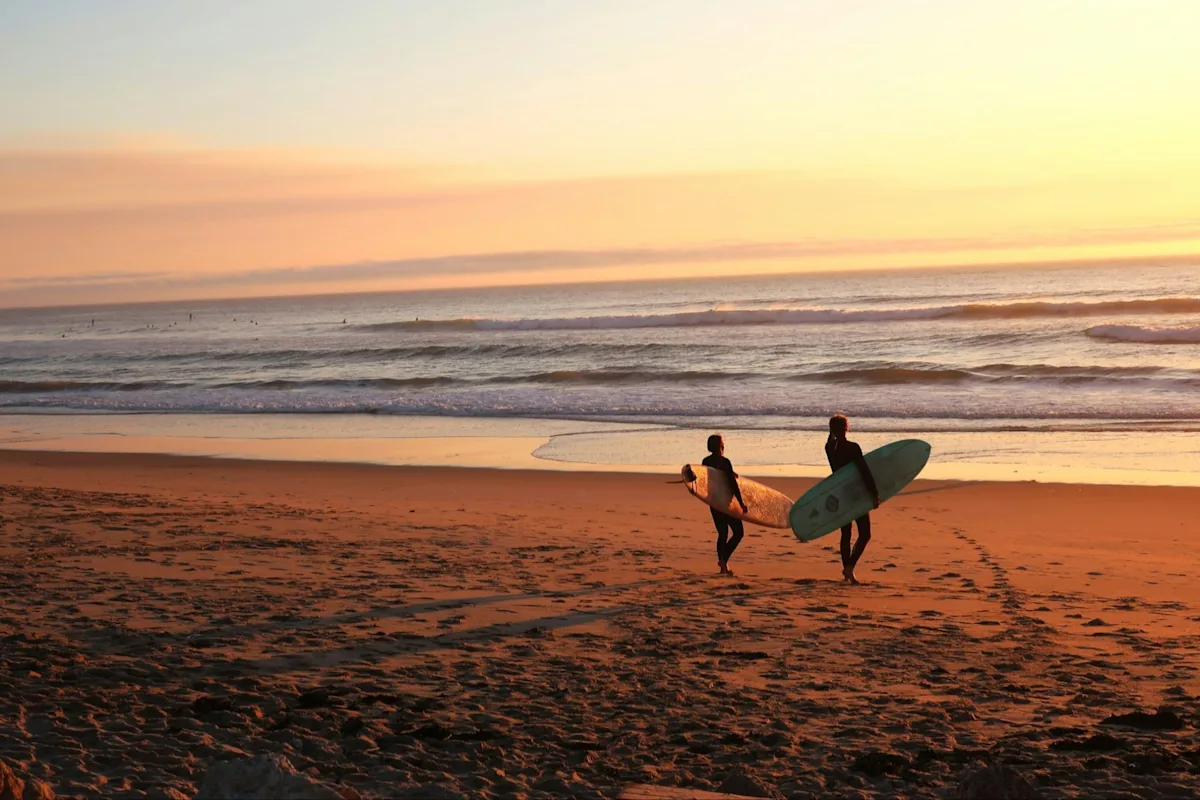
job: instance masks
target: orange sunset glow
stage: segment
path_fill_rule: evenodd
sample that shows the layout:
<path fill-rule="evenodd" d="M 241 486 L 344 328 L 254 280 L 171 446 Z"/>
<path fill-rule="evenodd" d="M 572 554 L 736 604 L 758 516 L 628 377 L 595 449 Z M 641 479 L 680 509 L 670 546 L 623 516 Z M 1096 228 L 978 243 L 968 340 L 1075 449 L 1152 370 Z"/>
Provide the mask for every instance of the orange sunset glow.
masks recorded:
<path fill-rule="evenodd" d="M 0 799 L 347 800 L 1062 800 L 1200 796 L 1200 0 L 0 0 Z"/>
<path fill-rule="evenodd" d="M 292 19 L 267 49 L 243 55 L 246 72 L 199 62 L 203 42 L 238 41 L 245 31 L 143 16 L 137 28 L 156 29 L 179 52 L 152 82 L 136 53 L 121 50 L 120 10 L 89 16 L 112 40 L 92 40 L 28 84 L 46 52 L 89 21 L 50 11 L 9 12 L 10 53 L 0 88 L 15 100 L 0 126 L 0 305 L 1182 255 L 1200 251 L 1200 111 L 1180 99 L 1200 93 L 1194 50 L 1182 33 L 1199 20 L 1193 3 L 1156 3 L 1151 12 L 1118 3 L 1017 3 L 1002 7 L 764 2 L 752 21 L 718 4 L 680 15 L 623 3 L 598 17 L 593 10 L 543 9 L 550 15 L 537 27 L 521 27 L 530 8 L 492 14 L 457 29 L 439 12 L 381 6 L 325 23 L 363 45 L 317 65 L 304 58 L 319 40 L 320 16 Z M 386 33 L 415 42 L 423 27 L 456 31 L 438 47 L 421 42 L 421 69 L 385 43 Z M 477 49 L 484 18 L 513 36 L 492 57 Z M 294 58 L 294 74 L 253 66 Z M 257 24 L 266 8 L 241 10 L 242 25 Z M 588 47 L 571 51 L 570 41 L 587 30 Z M 103 68 L 88 74 L 87 58 L 103 59 Z"/>

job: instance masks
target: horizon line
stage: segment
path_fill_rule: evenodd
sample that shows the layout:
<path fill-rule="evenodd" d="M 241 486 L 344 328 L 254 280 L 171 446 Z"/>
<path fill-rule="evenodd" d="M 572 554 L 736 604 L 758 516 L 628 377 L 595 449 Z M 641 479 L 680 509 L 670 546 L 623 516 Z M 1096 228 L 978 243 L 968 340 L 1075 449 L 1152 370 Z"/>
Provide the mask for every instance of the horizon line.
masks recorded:
<path fill-rule="evenodd" d="M 922 264 L 798 270 L 793 272 L 769 271 L 740 274 L 706 275 L 692 277 L 600 278 L 571 281 L 547 281 L 513 284 L 483 284 L 476 286 L 457 286 L 329 292 L 303 292 L 249 295 L 226 295 L 175 299 L 122 301 L 97 304 L 93 303 L 38 304 L 15 306 L 0 305 L 0 314 L 12 311 L 99 308 L 132 306 L 173 305 L 187 303 L 211 303 L 225 301 L 253 301 L 295 298 L 351 297 L 394 294 L 460 293 L 489 289 L 532 289 L 569 286 L 674 283 L 686 281 L 726 281 L 731 279 L 780 278 L 811 276 L 832 276 L 871 273 L 899 273 L 1001 269 L 1041 267 L 1053 269 L 1085 265 L 1122 266 L 1146 265 L 1161 266 L 1200 259 L 1199 253 L 1146 256 L 1127 256 L 987 262 L 968 262 L 952 264 Z"/>

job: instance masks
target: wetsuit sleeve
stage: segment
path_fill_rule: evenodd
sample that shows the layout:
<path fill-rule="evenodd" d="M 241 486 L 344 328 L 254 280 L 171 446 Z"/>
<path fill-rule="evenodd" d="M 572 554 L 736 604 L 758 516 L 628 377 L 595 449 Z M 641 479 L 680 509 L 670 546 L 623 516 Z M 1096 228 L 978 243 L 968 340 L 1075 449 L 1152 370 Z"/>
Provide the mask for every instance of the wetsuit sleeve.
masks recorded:
<path fill-rule="evenodd" d="M 857 465 L 864 482 L 868 489 L 874 497 L 879 497 L 879 492 L 875 480 L 862 452 L 861 447 L 855 445 L 854 461 Z"/>
<path fill-rule="evenodd" d="M 733 494 L 742 505 L 745 505 L 740 489 L 735 471 L 731 462 L 727 459 L 722 459 L 721 468 L 727 475 L 731 485 Z"/>

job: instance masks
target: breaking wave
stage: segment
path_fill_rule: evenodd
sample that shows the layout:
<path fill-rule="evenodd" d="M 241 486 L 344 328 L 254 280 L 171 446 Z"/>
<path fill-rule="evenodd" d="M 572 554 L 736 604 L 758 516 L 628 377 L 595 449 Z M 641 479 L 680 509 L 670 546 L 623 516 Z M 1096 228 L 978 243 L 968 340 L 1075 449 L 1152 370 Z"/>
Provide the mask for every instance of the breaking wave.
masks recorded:
<path fill-rule="evenodd" d="M 931 384 L 955 384 L 971 382 L 991 383 L 998 382 L 1036 382 L 1073 384 L 1105 381 L 1118 382 L 1134 379 L 1158 378 L 1167 384 L 1200 384 L 1200 375 L 1192 372 L 1166 370 L 1156 367 L 1026 365 L 1000 363 L 968 368 L 955 368 L 932 366 L 864 366 L 852 369 L 815 372 L 796 376 L 794 380 L 878 385 Z"/>
<path fill-rule="evenodd" d="M 982 320 L 1027 318 L 1062 318 L 1113 315 L 1200 314 L 1200 297 L 1175 297 L 1132 300 L 1088 302 L 1055 302 L 1033 301 L 1006 303 L 985 303 L 882 309 L 794 308 L 756 309 L 718 309 L 654 315 L 638 315 L 514 319 L 484 319 L 466 318 L 439 320 L 418 320 L 360 325 L 359 330 L 413 332 L 454 331 L 610 330 L 661 327 L 827 324 L 882 321 L 913 321 L 955 319 Z"/>
<path fill-rule="evenodd" d="M 1161 327 L 1126 325 L 1101 325 L 1090 328 L 1086 331 L 1087 335 L 1093 338 L 1112 341 L 1153 344 L 1200 344 L 1200 326 L 1184 327 Z"/>
<path fill-rule="evenodd" d="M 1149 380 L 1166 389 L 1200 385 L 1200 372 L 1154 367 L 1025 365 L 1004 363 L 958 368 L 932 363 L 885 364 L 866 362 L 836 369 L 817 369 L 789 374 L 727 370 L 662 370 L 629 368 L 567 369 L 470 376 L 438 375 L 375 378 L 367 377 L 317 378 L 300 379 L 283 377 L 219 381 L 58 381 L 52 380 L 0 381 L 0 395 L 33 395 L 152 392 L 192 389 L 210 389 L 282 392 L 288 391 L 323 390 L 351 393 L 361 390 L 402 392 L 438 389 L 475 389 L 521 385 L 543 385 L 561 388 L 674 384 L 704 386 L 724 383 L 744 385 L 752 393 L 754 385 L 778 385 L 779 381 L 819 384 L 851 384 L 879 386 L 1014 383 L 1071 384 Z"/>
<path fill-rule="evenodd" d="M 57 381 L 28 381 L 0 380 L 0 394 L 40 394 L 47 393 L 101 391 L 132 392 L 181 388 L 185 388 L 190 384 L 181 384 L 162 381 L 136 381 L 124 382 L 98 381 L 94 382 L 61 380 Z"/>

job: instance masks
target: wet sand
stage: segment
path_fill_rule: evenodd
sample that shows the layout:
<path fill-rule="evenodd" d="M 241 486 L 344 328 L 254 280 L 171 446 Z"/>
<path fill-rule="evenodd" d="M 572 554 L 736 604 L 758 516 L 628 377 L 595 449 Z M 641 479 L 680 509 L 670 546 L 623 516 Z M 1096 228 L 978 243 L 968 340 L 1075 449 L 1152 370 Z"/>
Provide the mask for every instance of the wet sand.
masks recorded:
<path fill-rule="evenodd" d="M 707 510 L 667 476 L 230 461 L 139 455 L 0 452 L 0 760 L 67 796 L 194 796 L 214 763 L 264 754 L 280 754 L 311 779 L 362 797 L 612 797 L 634 784 L 766 792 L 781 797 L 950 797 L 978 764 L 1008 764 L 1047 797 L 1196 797 L 1200 781 L 1200 598 L 1194 581 L 1200 554 L 1198 489 L 920 481 L 875 514 L 875 536 L 852 587 L 840 581 L 836 536 L 802 545 L 786 531 L 752 528 L 731 563 L 737 577 L 718 578 Z M 795 498 L 812 480 L 778 478 L 764 481 Z"/>

